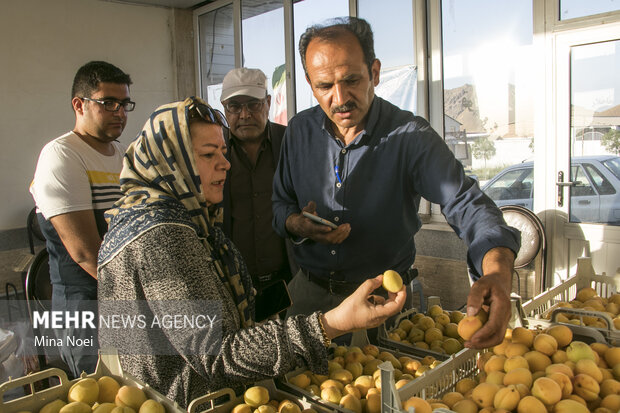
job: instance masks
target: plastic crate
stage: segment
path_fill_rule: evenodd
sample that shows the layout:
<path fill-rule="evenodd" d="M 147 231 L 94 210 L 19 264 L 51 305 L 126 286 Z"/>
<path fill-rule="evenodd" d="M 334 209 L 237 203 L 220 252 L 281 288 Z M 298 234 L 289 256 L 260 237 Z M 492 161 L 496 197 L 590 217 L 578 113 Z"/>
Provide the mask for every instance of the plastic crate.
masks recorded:
<path fill-rule="evenodd" d="M 236 395 L 234 391 L 230 388 L 226 388 L 200 397 L 193 400 L 188 407 L 188 413 L 204 412 L 207 413 L 228 413 L 238 404 L 244 403 L 243 395 Z M 263 386 L 269 391 L 270 399 L 274 399 L 280 401 L 287 399 L 299 405 L 302 410 L 309 408 L 315 409 L 318 413 L 329 413 L 335 411 L 335 409 L 330 409 L 324 406 L 316 404 L 305 398 L 297 396 L 277 388 L 273 380 L 269 379 L 255 383 L 255 385 Z M 210 404 L 210 408 L 203 410 L 200 407 L 206 404 Z"/>
<path fill-rule="evenodd" d="M 166 398 L 147 384 L 141 382 L 132 376 L 123 372 L 117 352 L 110 349 L 101 350 L 95 372 L 89 375 L 83 373 L 80 378 L 70 381 L 65 372 L 57 368 L 52 368 L 7 381 L 0 385 L 0 413 L 15 413 L 21 411 L 30 411 L 35 412 L 39 410 L 46 404 L 57 399 L 62 399 L 66 401 L 67 394 L 71 386 L 82 378 L 92 378 L 97 379 L 103 376 L 110 376 L 117 380 L 121 385 L 131 385 L 141 388 L 148 398 L 160 402 L 165 408 L 167 413 L 187 413 L 176 403 Z M 4 394 L 10 390 L 27 385 L 30 389 L 30 394 L 10 401 L 4 401 Z M 57 378 L 60 384 L 41 390 L 37 390 L 35 384 L 49 379 L 50 378 Z"/>
<path fill-rule="evenodd" d="M 582 326 L 575 326 L 571 324 L 561 323 L 568 326 L 577 333 L 584 336 L 592 336 L 596 341 L 600 341 L 599 336 L 592 331 L 597 331 L 604 337 L 604 341 L 612 345 L 620 345 L 620 331 L 615 328 L 610 317 L 604 313 L 579 309 L 552 308 L 560 302 L 569 302 L 575 298 L 578 290 L 587 287 L 592 287 L 600 297 L 608 297 L 619 290 L 613 277 L 595 274 L 591 262 L 591 258 L 579 258 L 577 262 L 577 273 L 559 285 L 555 286 L 522 304 L 523 313 L 529 325 L 544 325 L 555 320 L 560 313 L 568 313 L 574 316 L 592 316 L 600 318 L 607 323 L 607 328 L 602 328 Z M 548 315 L 550 319 L 545 319 Z"/>
<path fill-rule="evenodd" d="M 379 325 L 377 338 L 379 345 L 389 349 L 394 349 L 421 358 L 430 355 L 439 360 L 447 360 L 450 356 L 447 354 L 420 348 L 415 346 L 408 342 L 397 341 L 389 338 L 388 332 L 397 327 L 402 320 L 411 316 L 417 313 L 417 309 L 413 308 L 398 315 L 389 326 L 386 322 L 380 326 Z M 428 298 L 427 308 L 435 304 L 439 304 L 439 298 L 433 296 Z"/>
<path fill-rule="evenodd" d="M 290 378 L 307 371 L 307 368 L 300 368 L 286 374 L 283 378 L 276 380 L 276 386 L 301 398 L 317 405 L 323 406 L 326 409 L 343 413 L 354 413 L 353 411 L 342 407 L 336 404 L 324 400 L 317 396 L 313 395 L 306 390 L 289 383 Z M 405 356 L 420 360 L 424 357 L 429 355 L 428 353 L 421 357 L 410 352 L 409 351 L 403 352 L 397 349 L 381 347 L 378 347 L 380 351 L 386 351 L 393 354 L 397 358 Z M 411 381 L 408 385 L 419 380 L 429 373 L 425 371 L 425 373 Z M 394 378 L 392 374 L 392 386 L 394 386 Z M 439 368 L 440 364 L 434 369 L 428 371 L 433 371 Z M 385 362 L 391 366 L 393 365 L 389 362 Z M 384 381 L 382 377 L 382 390 Z"/>
<path fill-rule="evenodd" d="M 397 352 L 401 355 L 410 356 L 421 359 L 427 356 L 431 356 L 438 360 L 442 361 L 448 359 L 450 355 L 416 347 L 407 342 L 398 342 L 387 337 L 388 328 L 385 323 L 378 327 L 377 341 L 380 349 L 391 352 Z M 366 330 L 361 330 L 353 333 L 350 346 L 357 346 L 362 347 L 370 343 Z M 393 326 L 398 325 L 402 319 L 416 313 L 416 309 L 412 308 L 396 316 Z"/>
<path fill-rule="evenodd" d="M 411 397 L 416 396 L 425 399 L 439 399 L 448 392 L 455 391 L 456 383 L 463 378 L 474 378 L 479 371 L 477 367 L 477 359 L 480 352 L 472 349 L 465 349 L 450 357 L 434 369 L 426 372 L 420 377 L 397 390 L 394 384 L 394 367 L 389 363 L 382 363 L 379 367 L 381 371 L 381 382 L 389 384 L 382 387 L 382 412 L 403 412 L 402 403 Z M 440 411 L 451 411 L 444 409 Z"/>
<path fill-rule="evenodd" d="M 594 312 L 580 309 L 564 308 L 558 308 L 553 311 L 549 322 L 542 325 L 545 327 L 555 324 L 560 324 L 565 325 L 571 329 L 573 333 L 573 340 L 576 340 L 588 343 L 597 342 L 617 346 L 620 344 L 620 340 L 618 340 L 618 332 L 614 329 L 612 320 L 607 313 Z M 566 323 L 557 322 L 557 317 L 561 314 L 567 314 L 576 317 L 597 317 L 604 320 L 608 325 L 605 329 L 583 325 L 577 325 Z"/>
<path fill-rule="evenodd" d="M 554 304 L 563 301 L 567 302 L 575 298 L 578 290 L 587 287 L 593 287 L 600 297 L 608 297 L 612 294 L 618 291 L 614 278 L 603 275 L 599 275 L 595 274 L 592 267 L 590 258 L 578 258 L 576 274 L 560 284 L 551 288 L 531 299 L 523 303 L 523 307 L 526 317 L 531 318 L 541 317 L 547 313 Z"/>

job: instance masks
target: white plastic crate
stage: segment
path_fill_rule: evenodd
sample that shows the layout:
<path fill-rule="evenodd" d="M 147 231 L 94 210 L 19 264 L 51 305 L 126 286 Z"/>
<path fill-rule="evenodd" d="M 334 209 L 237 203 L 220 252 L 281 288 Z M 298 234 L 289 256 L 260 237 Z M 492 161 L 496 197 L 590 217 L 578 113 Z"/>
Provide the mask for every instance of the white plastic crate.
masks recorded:
<path fill-rule="evenodd" d="M 552 308 L 560 302 L 569 302 L 575 298 L 578 290 L 587 287 L 592 287 L 600 297 L 608 297 L 617 292 L 618 288 L 613 277 L 595 274 L 591 262 L 591 258 L 578 258 L 576 274 L 559 285 L 555 286 L 522 304 L 523 313 L 530 325 L 543 324 L 550 322 L 545 318 L 549 316 L 550 321 L 554 321 L 559 313 L 569 313 L 574 316 L 591 316 L 598 317 L 607 323 L 607 328 L 585 327 L 574 326 L 570 324 L 565 324 L 575 331 L 586 336 L 592 336 L 594 340 L 601 341 L 596 332 L 600 333 L 606 342 L 612 345 L 620 345 L 620 331 L 615 328 L 610 317 L 604 313 L 578 309 Z"/>
<path fill-rule="evenodd" d="M 15 413 L 21 411 L 38 411 L 46 404 L 57 399 L 62 399 L 66 401 L 67 394 L 71 386 L 82 378 L 92 378 L 97 379 L 103 376 L 110 376 L 117 380 L 121 385 L 131 385 L 141 388 L 148 398 L 160 402 L 165 408 L 167 413 L 186 413 L 177 403 L 168 399 L 147 384 L 140 381 L 123 371 L 116 350 L 110 349 L 100 350 L 99 359 L 94 373 L 87 375 L 84 372 L 80 378 L 70 381 L 65 372 L 57 368 L 52 368 L 7 381 L 0 385 L 0 413 Z M 11 390 L 27 385 L 30 389 L 30 394 L 10 401 L 4 401 L 4 394 Z M 56 378 L 60 383 L 47 389 L 37 390 L 36 382 L 41 382 L 50 378 Z"/>
<path fill-rule="evenodd" d="M 342 407 L 336 404 L 324 400 L 317 396 L 312 395 L 309 391 L 296 386 L 290 383 L 289 379 L 308 370 L 305 368 L 300 368 L 286 374 L 283 378 L 276 380 L 276 386 L 303 399 L 324 407 L 324 408 L 342 413 L 354 413 L 353 411 Z M 399 349 L 389 348 L 378 346 L 379 351 L 386 351 L 393 354 L 397 358 L 403 356 L 407 356 L 419 360 L 430 354 L 425 354 L 421 356 L 417 354 L 413 354 L 409 351 L 402 352 Z M 437 370 L 443 363 L 443 362 L 433 369 L 426 372 L 420 377 L 416 378 L 406 385 L 407 386 L 422 379 L 431 371 Z M 392 380 L 391 385 L 395 386 L 393 374 L 390 380 Z M 382 365 L 387 363 L 391 366 L 393 365 L 388 362 L 382 363 Z M 382 388 L 383 390 L 384 382 L 382 377 Z"/>
<path fill-rule="evenodd" d="M 206 413 L 229 413 L 235 406 L 244 402 L 243 395 L 236 395 L 232 389 L 226 388 L 200 397 L 193 400 L 188 407 L 188 412 L 191 413 L 201 412 Z M 314 409 L 319 413 L 329 413 L 336 410 L 316 403 L 303 397 L 298 396 L 277 388 L 273 380 L 269 379 L 255 383 L 255 385 L 263 386 L 269 391 L 270 399 L 281 401 L 286 399 L 298 404 L 302 410 L 310 408 Z M 200 407 L 208 403 L 211 407 L 204 411 Z"/>
<path fill-rule="evenodd" d="M 576 274 L 560 284 L 551 288 L 535 297 L 523 303 L 523 307 L 526 317 L 531 318 L 536 318 L 545 315 L 554 304 L 563 301 L 567 302 L 575 298 L 578 290 L 587 287 L 593 287 L 600 297 L 608 297 L 618 291 L 613 277 L 595 274 L 592 267 L 590 258 L 579 258 L 577 262 L 577 269 Z"/>
<path fill-rule="evenodd" d="M 402 412 L 402 402 L 414 396 L 426 399 L 440 399 L 444 394 L 454 391 L 458 381 L 464 378 L 474 378 L 479 371 L 476 364 L 479 351 L 467 348 L 451 356 L 434 369 L 426 372 L 420 377 L 397 390 L 394 385 L 393 366 L 389 363 L 380 364 L 382 383 L 390 383 L 382 387 L 382 412 L 387 413 Z M 445 409 L 441 411 L 450 411 Z"/>

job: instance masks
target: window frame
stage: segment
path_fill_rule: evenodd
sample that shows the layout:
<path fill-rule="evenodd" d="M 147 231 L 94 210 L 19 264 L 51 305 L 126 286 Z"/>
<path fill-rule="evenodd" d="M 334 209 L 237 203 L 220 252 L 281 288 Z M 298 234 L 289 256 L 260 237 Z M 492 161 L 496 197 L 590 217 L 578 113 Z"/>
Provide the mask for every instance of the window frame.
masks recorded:
<path fill-rule="evenodd" d="M 411 0 L 413 13 L 412 20 L 414 35 L 414 52 L 413 59 L 418 71 L 417 88 L 417 115 L 424 117 L 441 136 L 445 136 L 444 123 L 443 63 L 441 12 L 442 0 Z M 563 32 L 589 28 L 611 22 L 620 21 L 620 12 L 609 12 L 572 19 L 560 20 L 560 0 L 532 0 L 534 40 L 535 69 L 538 74 L 535 80 L 537 89 L 549 96 L 553 93 L 554 55 L 548 51 L 553 50 L 553 35 Z M 538 99 L 535 103 L 534 136 L 534 163 L 543 165 L 547 161 L 545 153 L 555 153 L 555 143 L 544 136 L 554 136 L 557 132 L 554 118 L 545 99 Z M 293 26 L 294 0 L 283 0 L 284 14 L 285 52 L 285 61 L 287 81 L 287 112 L 289 120 L 296 113 L 295 68 L 295 57 L 296 49 Z M 235 58 L 235 67 L 242 66 L 242 0 L 217 0 L 194 10 L 195 51 L 197 58 L 200 54 L 200 43 L 198 27 L 199 16 L 225 6 L 233 4 L 233 19 Z M 535 168 L 534 182 L 541 182 L 536 190 L 534 210 L 543 210 L 548 202 L 547 197 L 552 197 L 556 187 L 550 184 L 548 168 Z M 431 204 L 425 200 L 421 200 L 419 212 L 424 223 L 446 223 L 438 205 Z M 201 94 L 202 86 L 200 59 L 196 58 L 196 82 L 197 94 Z M 357 0 L 348 0 L 350 16 L 358 16 Z"/>

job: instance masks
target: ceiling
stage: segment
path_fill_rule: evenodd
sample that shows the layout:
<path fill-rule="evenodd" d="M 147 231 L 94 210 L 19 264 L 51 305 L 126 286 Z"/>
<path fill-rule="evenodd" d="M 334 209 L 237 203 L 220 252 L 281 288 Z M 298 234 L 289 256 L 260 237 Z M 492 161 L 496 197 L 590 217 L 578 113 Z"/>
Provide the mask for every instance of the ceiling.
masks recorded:
<path fill-rule="evenodd" d="M 180 9 L 193 8 L 197 6 L 209 3 L 214 0 L 103 0 L 106 1 L 112 1 L 120 3 L 147 5 L 163 7 L 180 8 Z"/>

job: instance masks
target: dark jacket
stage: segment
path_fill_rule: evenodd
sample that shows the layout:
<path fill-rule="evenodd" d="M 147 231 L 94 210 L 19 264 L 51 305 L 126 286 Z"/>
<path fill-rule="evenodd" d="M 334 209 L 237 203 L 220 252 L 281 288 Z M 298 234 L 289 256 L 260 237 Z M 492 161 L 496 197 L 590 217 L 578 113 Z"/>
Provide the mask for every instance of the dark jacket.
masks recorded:
<path fill-rule="evenodd" d="M 286 127 L 282 125 L 268 121 L 267 125 L 271 139 L 271 145 L 273 157 L 276 161 L 280 159 L 280 151 L 283 138 Z M 224 195 L 222 205 L 224 209 L 224 215 L 222 228 L 227 237 L 232 238 L 231 200 L 231 195 L 230 180 L 227 179 L 224 186 Z M 286 245 L 288 261 L 292 277 L 296 274 L 299 268 L 293 259 L 292 243 L 287 239 L 285 243 Z M 225 130 L 224 137 L 226 142 L 226 146 L 230 149 L 229 132 Z M 230 162 L 231 151 L 232 150 L 228 150 L 226 156 Z"/>

